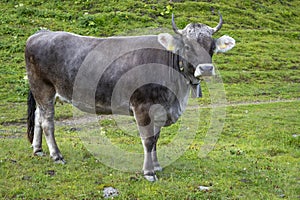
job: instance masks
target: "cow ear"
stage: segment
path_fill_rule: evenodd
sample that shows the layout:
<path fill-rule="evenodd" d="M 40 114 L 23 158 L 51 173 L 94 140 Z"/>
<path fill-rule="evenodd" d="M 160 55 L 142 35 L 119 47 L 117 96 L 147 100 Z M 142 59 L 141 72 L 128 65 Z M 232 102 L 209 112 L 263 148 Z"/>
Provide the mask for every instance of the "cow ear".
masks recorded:
<path fill-rule="evenodd" d="M 235 45 L 235 40 L 232 38 L 226 35 L 225 35 L 221 37 L 216 40 L 216 47 L 215 52 L 218 53 L 218 52 L 223 53 L 228 51 L 232 49 Z"/>
<path fill-rule="evenodd" d="M 161 45 L 169 51 L 170 51 L 174 52 L 175 50 L 175 39 L 171 34 L 167 33 L 162 33 L 158 35 L 158 40 Z"/>

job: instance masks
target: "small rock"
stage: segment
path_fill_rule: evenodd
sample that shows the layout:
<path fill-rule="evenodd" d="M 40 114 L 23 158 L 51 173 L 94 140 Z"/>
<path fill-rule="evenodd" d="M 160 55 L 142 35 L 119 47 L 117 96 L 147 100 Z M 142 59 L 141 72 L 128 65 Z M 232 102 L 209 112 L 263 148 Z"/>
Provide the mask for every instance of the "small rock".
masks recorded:
<path fill-rule="evenodd" d="M 206 192 L 210 190 L 212 188 L 205 186 L 200 186 L 198 187 L 200 191 L 205 191 Z"/>
<path fill-rule="evenodd" d="M 103 197 L 106 198 L 114 197 L 118 196 L 118 190 L 112 187 L 105 187 L 103 190 L 103 194 L 104 192 Z"/>
<path fill-rule="evenodd" d="M 293 134 L 292 137 L 296 138 L 300 136 L 300 134 Z"/>

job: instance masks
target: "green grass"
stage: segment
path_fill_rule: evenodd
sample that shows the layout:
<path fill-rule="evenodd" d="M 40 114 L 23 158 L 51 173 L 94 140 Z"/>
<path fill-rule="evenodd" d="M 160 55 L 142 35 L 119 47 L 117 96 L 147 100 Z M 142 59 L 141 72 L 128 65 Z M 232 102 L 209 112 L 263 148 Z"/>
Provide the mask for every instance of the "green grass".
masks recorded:
<path fill-rule="evenodd" d="M 8 1 L 2 0 L 0 4 L 0 85 L 0 199 L 102 199 L 102 189 L 107 186 L 112 186 L 118 189 L 120 193 L 118 199 L 279 199 L 299 199 L 300 195 L 300 136 L 300 125 L 299 121 L 300 111 L 300 32 L 300 2 L 295 0 L 283 1 L 240 1 L 236 0 L 188 1 L 135 1 L 131 0 L 121 1 L 98 1 L 92 0 L 60 1 Z M 83 132 L 99 133 L 98 126 L 119 147 L 135 152 L 142 152 L 140 141 L 135 132 L 129 135 L 114 126 L 115 122 L 107 117 L 94 126 L 70 125 L 60 122 L 73 116 L 72 106 L 56 104 L 56 117 L 58 121 L 56 131 L 57 141 L 67 161 L 67 165 L 55 165 L 48 156 L 40 158 L 32 156 L 32 149 L 25 138 L 26 126 L 26 97 L 28 90 L 28 82 L 22 78 L 25 76 L 24 47 L 27 38 L 42 27 L 54 30 L 63 30 L 85 35 L 103 37 L 115 35 L 132 35 L 156 32 L 167 29 L 171 30 L 171 13 L 175 14 L 177 26 L 182 28 L 189 22 L 201 22 L 214 27 L 218 21 L 217 10 L 221 10 L 225 23 L 216 37 L 226 34 L 236 39 L 236 47 L 226 54 L 216 54 L 213 59 L 221 74 L 226 94 L 226 99 L 229 104 L 244 102 L 283 101 L 287 102 L 253 105 L 238 105 L 226 107 L 226 116 L 223 129 L 213 150 L 206 157 L 199 157 L 204 138 L 211 122 L 210 94 L 206 85 L 203 81 L 202 88 L 205 97 L 197 101 L 203 107 L 200 112 L 201 121 L 194 140 L 182 156 L 158 174 L 160 180 L 155 183 L 149 183 L 144 180 L 140 171 L 132 172 L 122 172 L 105 166 L 87 150 L 79 136 Z M 179 124 L 164 129 L 159 144 L 161 148 L 170 143 L 177 133 Z M 199 185 L 212 187 L 210 191 L 204 192 L 197 189 Z M 215 14 L 211 13 L 211 8 L 215 8 Z M 46 143 L 43 148 L 47 150 Z"/>
<path fill-rule="evenodd" d="M 155 196 L 159 199 L 202 199 L 206 198 L 213 199 L 277 199 L 284 194 L 287 199 L 297 199 L 300 191 L 299 184 L 299 165 L 300 153 L 299 149 L 300 139 L 292 136 L 300 131 L 298 119 L 300 102 L 280 103 L 231 107 L 227 107 L 227 116 L 223 131 L 213 151 L 205 157 L 198 157 L 204 130 L 195 138 L 192 144 L 182 157 L 158 174 L 160 179 L 157 183 L 148 183 L 142 177 L 139 171 L 135 173 L 127 173 L 112 169 L 102 164 L 88 152 L 74 131 L 67 125 L 57 127 L 57 140 L 68 162 L 66 165 L 56 165 L 47 157 L 40 158 L 32 156 L 30 146 L 22 134 L 16 134 L 11 127 L 0 139 L 1 148 L 5 151 L 1 151 L 1 187 L 0 194 L 5 198 L 49 198 L 53 199 L 62 198 L 80 199 L 85 198 L 100 198 L 102 194 L 102 188 L 106 186 L 112 186 L 120 190 L 120 199 L 151 199 Z M 141 146 L 136 135 L 136 142 L 128 142 L 126 135 L 119 139 L 123 146 L 132 145 L 138 150 Z M 212 190 L 208 192 L 203 192 L 196 190 L 199 185 L 211 186 Z M 164 145 L 168 131 L 164 129 L 160 146 Z M 202 109 L 201 114 L 205 116 L 209 114 L 210 109 Z M 55 170 L 55 175 L 49 175 L 49 170 Z M 113 127 L 112 123 L 105 122 L 107 127 Z M 209 123 L 210 119 L 204 119 L 203 124 Z M 285 112 L 278 114 L 278 109 Z M 25 131 L 24 126 L 20 131 Z"/>

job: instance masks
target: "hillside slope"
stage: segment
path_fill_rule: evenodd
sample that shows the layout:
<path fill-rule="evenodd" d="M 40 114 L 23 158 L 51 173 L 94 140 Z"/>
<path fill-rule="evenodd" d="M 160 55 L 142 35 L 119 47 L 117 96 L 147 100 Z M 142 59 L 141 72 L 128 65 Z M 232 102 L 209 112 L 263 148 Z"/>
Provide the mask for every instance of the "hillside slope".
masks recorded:
<path fill-rule="evenodd" d="M 23 50 L 27 38 L 41 28 L 68 31 L 80 34 L 103 37 L 115 35 L 138 34 L 148 34 L 150 30 L 171 29 L 171 13 L 175 13 L 177 25 L 182 29 L 189 22 L 201 22 L 214 27 L 218 21 L 217 10 L 221 11 L 224 18 L 225 24 L 216 37 L 227 34 L 235 38 L 237 43 L 236 47 L 225 55 L 221 54 L 214 57 L 215 62 L 219 68 L 225 84 L 229 100 L 236 100 L 235 95 L 244 100 L 257 96 L 267 96 L 267 98 L 299 98 L 299 89 L 300 39 L 300 20 L 299 1 L 213 1 L 146 1 L 134 1 L 130 0 L 120 1 L 99 1 L 93 0 L 63 1 L 53 1 L 45 2 L 41 0 L 20 2 L 7 0 L 0 2 L 1 13 L 0 24 L 1 90 L 0 99 L 4 101 L 17 102 L 23 102 L 27 93 L 27 85 L 23 78 L 25 74 Z"/>

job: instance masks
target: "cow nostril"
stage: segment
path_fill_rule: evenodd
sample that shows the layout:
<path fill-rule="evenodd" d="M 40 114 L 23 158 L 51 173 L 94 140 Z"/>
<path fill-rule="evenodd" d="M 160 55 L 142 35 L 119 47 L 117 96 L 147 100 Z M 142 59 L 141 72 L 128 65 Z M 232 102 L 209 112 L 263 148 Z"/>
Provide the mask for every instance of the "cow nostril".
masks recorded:
<path fill-rule="evenodd" d="M 201 66 L 200 69 L 202 71 L 206 71 L 206 66 Z"/>
<path fill-rule="evenodd" d="M 213 71 L 213 66 L 200 66 L 200 70 L 203 71 Z"/>

